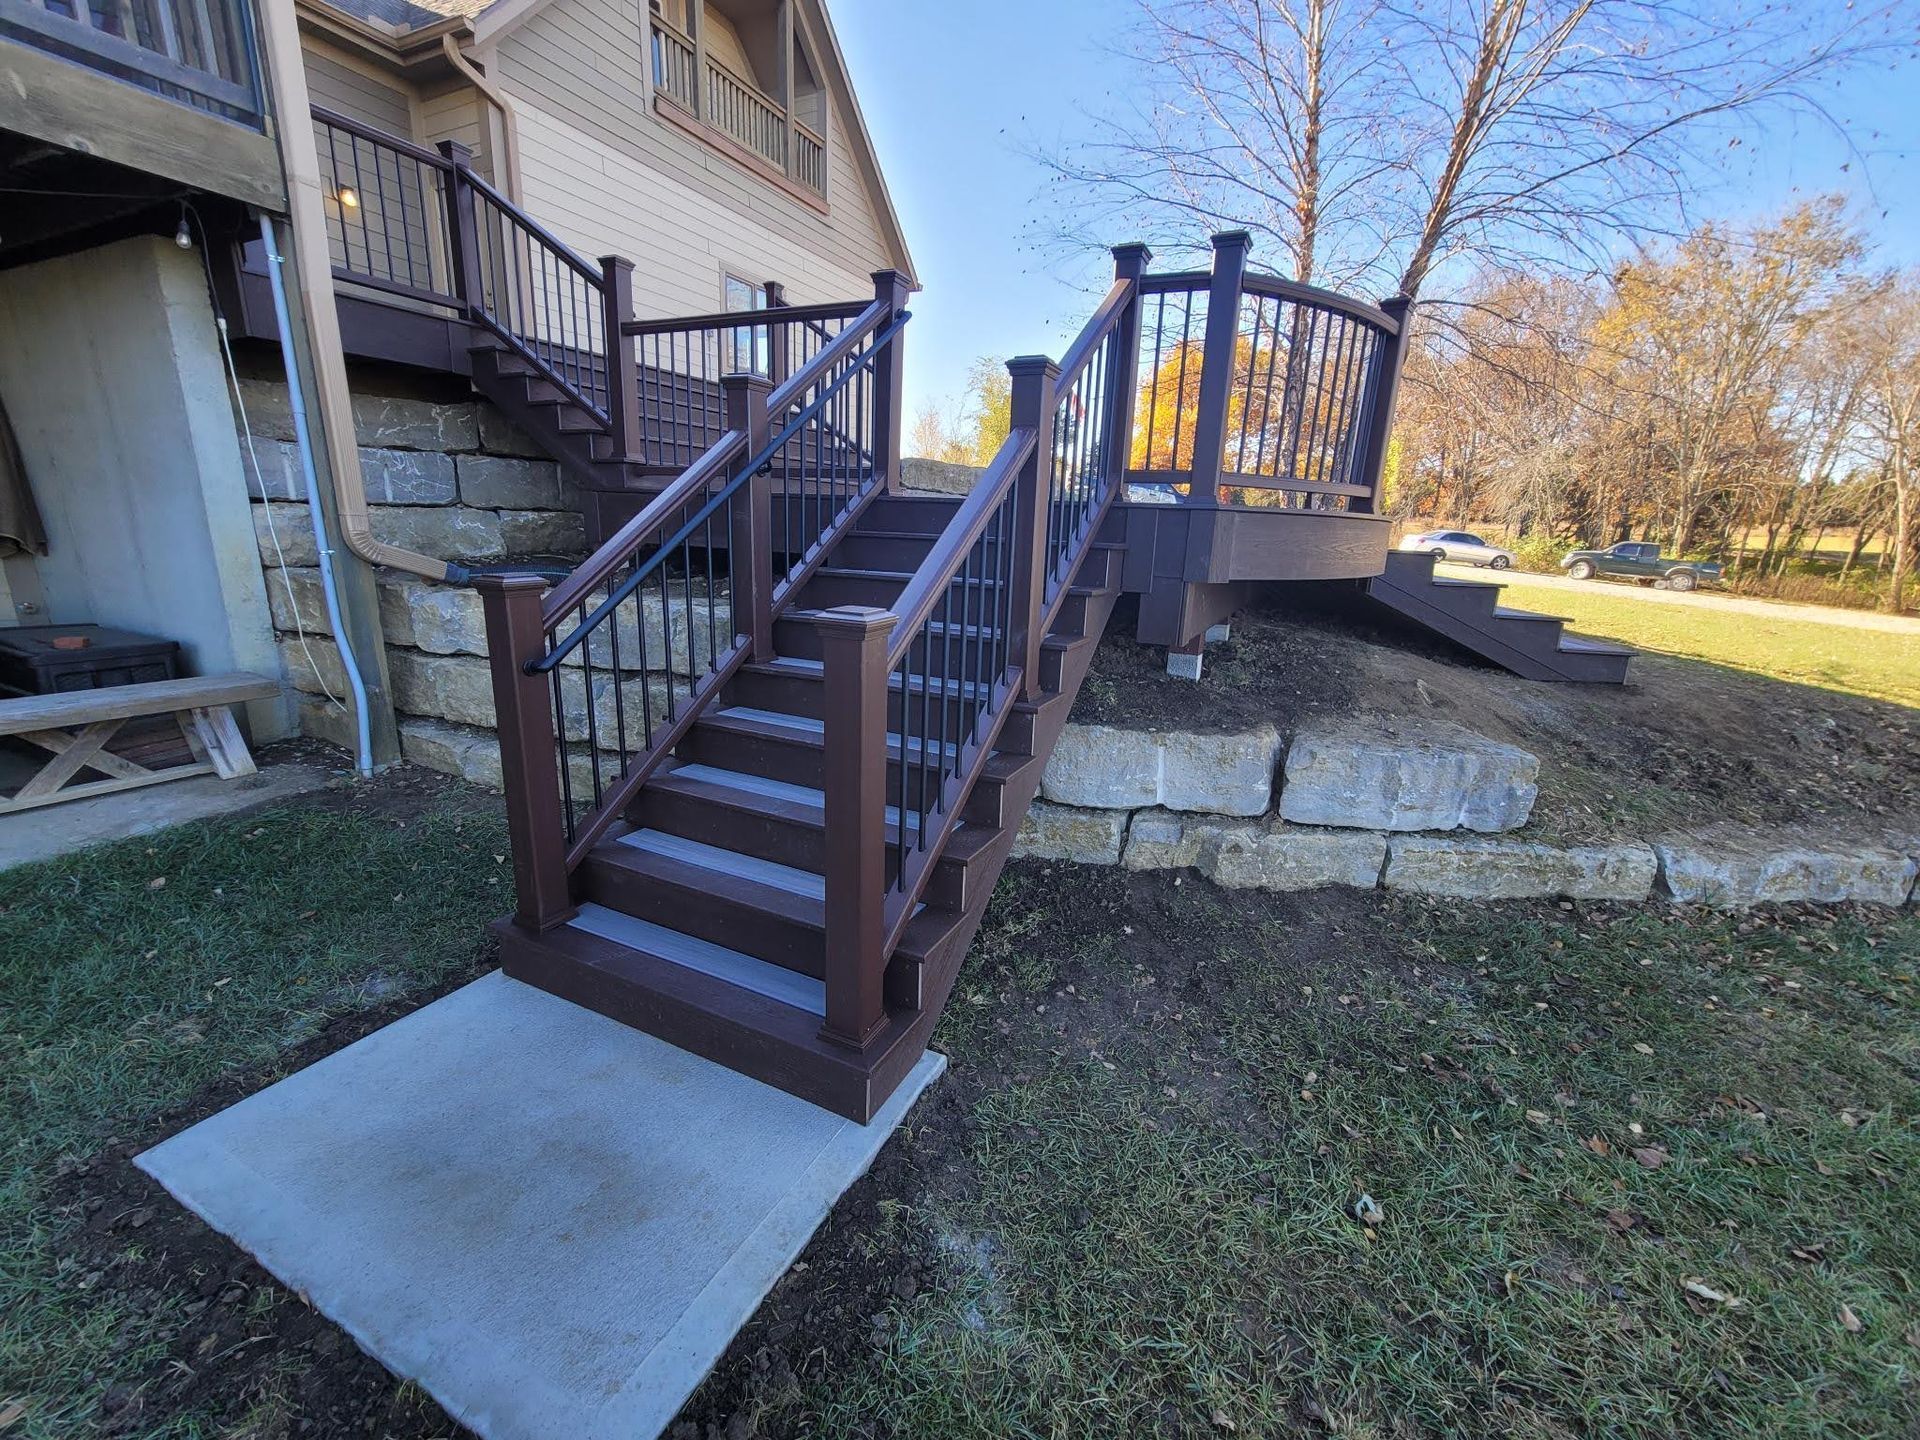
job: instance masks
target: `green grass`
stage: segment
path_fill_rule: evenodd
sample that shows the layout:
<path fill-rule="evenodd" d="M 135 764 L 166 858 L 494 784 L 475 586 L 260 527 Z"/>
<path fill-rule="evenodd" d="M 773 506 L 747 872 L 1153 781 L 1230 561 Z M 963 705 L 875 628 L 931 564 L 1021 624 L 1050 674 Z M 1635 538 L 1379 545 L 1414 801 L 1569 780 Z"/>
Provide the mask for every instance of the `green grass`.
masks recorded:
<path fill-rule="evenodd" d="M 468 802 L 445 800 L 408 819 L 300 805 L 234 820 L 204 823 L 0 874 L 0 1180 L 0 1411 L 13 1399 L 27 1407 L 7 1439 L 84 1433 L 101 1394 L 153 1365 L 162 1315 L 132 1315 L 61 1259 L 49 1191 L 60 1166 L 141 1131 L 142 1122 L 237 1070 L 272 1076 L 277 1058 L 333 1018 L 437 981 L 473 961 L 487 921 L 504 909 L 510 881 L 493 857 L 504 850 L 503 826 Z M 208 1433 L 194 1416 L 175 1416 L 139 1433 L 185 1437 Z M 192 1292 L 165 1301 L 173 1316 Z"/>
<path fill-rule="evenodd" d="M 1525 576 L 1508 572 L 1497 578 L 1508 588 L 1504 604 L 1567 617 L 1574 632 L 1790 681 L 1907 705 L 1920 705 L 1920 634 L 1873 630 L 1804 619 L 1645 601 L 1619 586 L 1602 585 L 1582 591 L 1530 584 Z"/>
<path fill-rule="evenodd" d="M 887 1307 L 864 1359 L 803 1378 L 758 1402 L 772 1433 L 1078 1437 L 1083 1436 L 1897 1436 L 1920 1428 L 1920 1131 L 1920 918 L 1815 917 L 1758 925 L 1646 909 L 1595 922 L 1541 907 L 1436 908 L 1369 898 L 1370 920 L 1278 915 L 1204 886 L 1071 873 L 1108 897 L 1116 933 L 1093 933 L 1082 900 L 1068 941 L 1049 912 L 1061 882 L 1026 871 L 1003 887 L 940 1039 L 975 1090 L 961 1125 L 965 1157 L 925 1195 L 906 1196 L 882 1249 L 934 1252 L 940 1280 Z M 1160 960 L 1140 970 L 1116 949 L 1120 921 Z M 1363 1190 L 1385 1210 L 1370 1234 L 1347 1210 Z M 1689 1299 L 1690 1279 L 1738 1303 Z M 1651 1145 L 1667 1158 L 1650 1169 L 1630 1153 Z"/>

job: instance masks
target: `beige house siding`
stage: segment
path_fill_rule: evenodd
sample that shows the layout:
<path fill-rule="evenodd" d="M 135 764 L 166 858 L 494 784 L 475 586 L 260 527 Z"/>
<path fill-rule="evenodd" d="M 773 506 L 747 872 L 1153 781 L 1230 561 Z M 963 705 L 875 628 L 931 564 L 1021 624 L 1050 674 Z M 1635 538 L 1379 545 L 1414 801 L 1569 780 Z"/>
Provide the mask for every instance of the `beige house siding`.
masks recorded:
<path fill-rule="evenodd" d="M 312 103 L 397 135 L 412 136 L 410 98 L 407 90 L 397 83 L 385 83 L 318 50 L 309 42 L 304 48 L 305 69 Z"/>
<path fill-rule="evenodd" d="M 529 210 L 589 255 L 620 252 L 636 260 L 636 304 L 649 314 L 697 313 L 719 308 L 722 269 L 784 282 L 795 302 L 856 297 L 871 290 L 870 272 L 895 264 L 862 177 L 847 153 L 840 115 L 828 123 L 831 151 L 826 216 L 653 114 L 645 80 L 651 66 L 643 8 L 616 0 L 559 0 L 499 41 L 494 74 L 520 112 L 521 171 Z"/>

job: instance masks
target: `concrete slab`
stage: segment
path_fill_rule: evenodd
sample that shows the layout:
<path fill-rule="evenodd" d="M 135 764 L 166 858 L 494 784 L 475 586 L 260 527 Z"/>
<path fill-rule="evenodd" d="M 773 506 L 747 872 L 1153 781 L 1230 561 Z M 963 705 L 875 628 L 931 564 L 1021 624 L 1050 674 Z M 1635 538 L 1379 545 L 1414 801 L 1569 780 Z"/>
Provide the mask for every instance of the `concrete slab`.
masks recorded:
<path fill-rule="evenodd" d="M 264 767 L 256 775 L 232 780 L 206 775 L 24 811 L 0 819 L 0 870 L 159 830 L 194 820 L 235 813 L 324 787 L 336 774 L 322 765 L 284 764 Z"/>
<path fill-rule="evenodd" d="M 145 1152 L 136 1163 L 346 1330 L 389 1369 L 424 1386 L 456 1418 L 490 1440 L 646 1440 L 663 1430 L 846 1188 L 865 1170 L 910 1105 L 946 1065 L 930 1051 L 870 1126 L 861 1126 L 495 972 Z"/>

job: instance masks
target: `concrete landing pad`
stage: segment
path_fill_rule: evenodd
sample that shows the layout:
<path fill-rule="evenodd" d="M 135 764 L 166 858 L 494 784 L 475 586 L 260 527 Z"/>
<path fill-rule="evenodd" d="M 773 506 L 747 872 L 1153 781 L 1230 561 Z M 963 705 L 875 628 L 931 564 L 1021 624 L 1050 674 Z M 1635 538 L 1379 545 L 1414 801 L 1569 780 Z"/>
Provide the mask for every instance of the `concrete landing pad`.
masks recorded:
<path fill-rule="evenodd" d="M 455 1418 L 491 1440 L 646 1440 L 662 1431 L 842 1193 L 868 1166 L 909 1106 L 944 1068 L 945 1058 L 929 1051 L 871 1125 L 863 1127 L 495 972 L 146 1151 L 136 1163 L 339 1325 L 393 1372 L 421 1383 Z"/>

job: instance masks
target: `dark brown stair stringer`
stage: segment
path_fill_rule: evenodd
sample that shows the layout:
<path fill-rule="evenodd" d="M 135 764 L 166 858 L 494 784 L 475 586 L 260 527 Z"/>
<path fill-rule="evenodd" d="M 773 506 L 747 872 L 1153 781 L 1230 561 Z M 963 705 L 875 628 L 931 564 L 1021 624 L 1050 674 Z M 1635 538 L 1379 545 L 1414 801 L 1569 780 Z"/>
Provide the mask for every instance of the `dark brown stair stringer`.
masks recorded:
<path fill-rule="evenodd" d="M 1363 582 L 1364 593 L 1374 602 L 1446 638 L 1523 677 L 1536 680 L 1623 684 L 1633 650 L 1564 634 L 1564 618 L 1500 607 L 1500 583 L 1435 578 L 1430 553 L 1390 552 L 1384 574 Z"/>
<path fill-rule="evenodd" d="M 915 915 L 906 925 L 885 970 L 888 1021 L 864 1052 L 856 1054 L 820 1039 L 818 1016 L 568 924 L 535 936 L 504 921 L 498 928 L 507 973 L 858 1120 L 866 1121 L 916 1062 L 943 1006 L 1087 668 L 1119 591 L 1115 546 L 1096 542 L 1084 556 L 1075 588 L 1056 613 L 1043 659 L 1044 688 L 1034 699 L 1012 705 L 995 750 L 964 804 Z M 580 897 L 673 931 L 675 940 L 712 943 L 797 975 L 819 973 L 818 903 L 740 875 L 682 865 L 671 857 L 596 852 L 576 882 Z M 671 769 L 643 788 L 629 814 L 630 830 L 660 821 L 666 834 L 719 843 L 744 864 L 810 867 L 818 858 L 818 808 L 801 800 L 721 796 L 704 781 L 681 782 Z M 939 513 L 953 507 L 888 497 L 877 504 L 872 530 L 938 529 Z M 691 734 L 683 752 L 694 766 L 702 762 L 700 739 Z M 763 768 L 787 775 L 802 773 L 774 755 Z M 613 835 L 600 849 L 613 852 L 621 838 Z M 804 715 L 805 702 L 781 710 Z"/>

